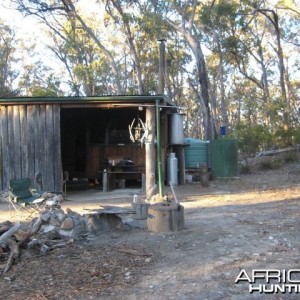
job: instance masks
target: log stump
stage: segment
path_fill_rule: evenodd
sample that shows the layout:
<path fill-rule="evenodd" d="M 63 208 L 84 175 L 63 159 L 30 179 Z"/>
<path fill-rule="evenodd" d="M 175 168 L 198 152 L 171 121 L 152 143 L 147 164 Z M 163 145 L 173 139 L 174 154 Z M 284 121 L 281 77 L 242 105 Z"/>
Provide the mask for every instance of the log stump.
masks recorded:
<path fill-rule="evenodd" d="M 147 219 L 148 215 L 148 210 L 150 205 L 149 203 L 141 202 L 136 202 L 138 203 L 134 203 L 135 210 L 136 214 L 136 219 L 138 219 L 142 220 Z"/>
<path fill-rule="evenodd" d="M 158 203 L 150 206 L 148 210 L 148 214 L 147 223 L 148 230 L 157 233 L 168 232 L 181 231 L 184 227 L 184 207 L 174 201 L 170 202 L 164 202 Z"/>
<path fill-rule="evenodd" d="M 200 177 L 201 185 L 204 187 L 208 187 L 209 185 L 209 179 L 210 175 L 208 170 L 206 166 L 207 165 L 201 165 L 200 168 Z"/>

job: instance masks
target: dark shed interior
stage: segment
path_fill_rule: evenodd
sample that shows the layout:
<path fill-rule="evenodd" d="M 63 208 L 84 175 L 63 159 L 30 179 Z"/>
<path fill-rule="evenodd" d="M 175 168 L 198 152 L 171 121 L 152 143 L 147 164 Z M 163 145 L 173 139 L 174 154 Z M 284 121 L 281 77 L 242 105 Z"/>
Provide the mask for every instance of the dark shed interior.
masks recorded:
<path fill-rule="evenodd" d="M 113 169 L 122 168 L 129 165 L 136 170 L 143 172 L 145 167 L 145 147 L 131 141 L 128 127 L 132 122 L 134 118 L 139 118 L 145 121 L 145 110 L 137 107 L 132 108 L 124 107 L 111 109 L 105 108 L 82 108 L 61 108 L 61 139 L 62 165 L 64 174 L 68 176 L 71 183 L 74 178 L 80 180 L 88 180 L 88 184 L 96 183 L 101 185 L 101 172 L 107 168 Z M 140 176 L 131 173 L 126 179 L 126 185 L 140 183 Z"/>

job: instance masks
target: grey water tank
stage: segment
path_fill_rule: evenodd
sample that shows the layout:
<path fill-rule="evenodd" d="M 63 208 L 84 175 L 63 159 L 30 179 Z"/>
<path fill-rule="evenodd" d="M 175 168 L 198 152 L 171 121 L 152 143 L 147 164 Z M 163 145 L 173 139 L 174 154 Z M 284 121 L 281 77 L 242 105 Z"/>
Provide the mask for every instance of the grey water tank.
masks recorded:
<path fill-rule="evenodd" d="M 183 121 L 183 114 L 177 113 L 171 113 L 173 114 L 169 114 L 169 144 L 172 145 L 182 145 L 184 144 L 184 140 Z"/>
<path fill-rule="evenodd" d="M 208 142 L 193 138 L 185 138 L 184 140 L 185 148 L 184 146 L 185 160 L 185 167 L 188 168 L 197 168 L 201 165 L 203 164 L 207 165 L 208 163 Z"/>

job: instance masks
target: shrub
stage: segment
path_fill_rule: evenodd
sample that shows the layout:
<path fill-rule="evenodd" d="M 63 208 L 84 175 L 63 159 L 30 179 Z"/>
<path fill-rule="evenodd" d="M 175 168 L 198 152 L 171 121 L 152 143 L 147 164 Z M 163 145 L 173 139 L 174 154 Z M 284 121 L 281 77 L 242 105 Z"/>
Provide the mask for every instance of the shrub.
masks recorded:
<path fill-rule="evenodd" d="M 281 159 L 277 157 L 267 157 L 261 161 L 260 164 L 260 169 L 263 170 L 272 170 L 277 169 L 281 167 L 283 163 L 282 159 Z"/>

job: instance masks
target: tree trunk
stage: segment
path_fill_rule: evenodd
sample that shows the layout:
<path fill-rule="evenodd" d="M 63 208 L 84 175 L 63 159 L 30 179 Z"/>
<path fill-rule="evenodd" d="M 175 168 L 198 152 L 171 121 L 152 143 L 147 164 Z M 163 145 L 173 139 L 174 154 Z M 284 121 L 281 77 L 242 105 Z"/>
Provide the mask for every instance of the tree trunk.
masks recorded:
<path fill-rule="evenodd" d="M 278 57 L 279 63 L 280 82 L 281 92 L 282 99 L 285 105 L 284 118 L 284 126 L 285 130 L 288 130 L 290 121 L 289 114 L 290 116 L 290 107 L 289 98 L 288 96 L 286 82 L 287 76 L 284 63 L 283 52 L 281 44 L 281 35 L 279 25 L 279 19 L 278 15 L 274 10 L 266 9 L 258 9 L 258 12 L 262 13 L 267 19 L 269 19 L 274 27 L 276 36 L 277 48 L 276 52 Z"/>
<path fill-rule="evenodd" d="M 184 31 L 183 34 L 192 50 L 194 54 L 198 71 L 199 81 L 201 88 L 201 96 L 203 100 L 204 104 L 203 111 L 206 118 L 205 123 L 205 140 L 212 140 L 212 133 L 211 114 L 209 104 L 210 103 L 209 90 L 208 78 L 207 73 L 206 64 L 200 43 L 199 44 L 199 39 L 194 36 L 188 31 Z"/>
<path fill-rule="evenodd" d="M 269 112 L 268 113 L 269 108 L 270 96 L 267 71 L 265 64 L 265 61 L 262 47 L 261 42 L 258 38 L 257 40 L 258 48 L 258 54 L 260 58 L 259 62 L 262 70 L 262 77 L 263 89 L 264 109 L 266 117 L 267 123 L 268 124 L 272 123 L 271 122 L 271 120 Z"/>
<path fill-rule="evenodd" d="M 220 43 L 219 37 L 215 33 L 214 37 L 217 45 L 219 57 L 218 78 L 220 85 L 220 97 L 221 117 L 221 123 L 218 125 L 222 125 L 226 126 L 227 129 L 228 127 L 228 114 L 227 107 L 225 101 L 225 93 L 224 74 L 224 61 L 223 54 Z"/>

